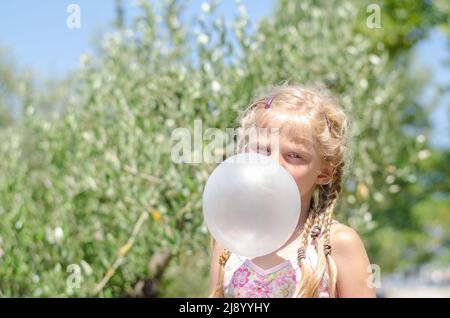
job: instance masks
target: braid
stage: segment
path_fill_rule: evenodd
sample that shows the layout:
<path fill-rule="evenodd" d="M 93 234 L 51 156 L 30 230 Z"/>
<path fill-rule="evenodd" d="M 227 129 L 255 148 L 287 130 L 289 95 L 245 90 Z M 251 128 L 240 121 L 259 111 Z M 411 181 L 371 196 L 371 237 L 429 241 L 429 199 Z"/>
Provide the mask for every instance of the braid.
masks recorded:
<path fill-rule="evenodd" d="M 223 298 L 224 296 L 223 284 L 224 282 L 224 269 L 225 265 L 229 258 L 231 254 L 227 249 L 224 249 L 222 253 L 219 258 L 219 263 L 220 267 L 219 268 L 217 285 L 209 297 L 212 298 Z"/>
<path fill-rule="evenodd" d="M 312 202 L 315 209 L 310 209 L 310 214 L 307 220 L 303 234 L 301 238 L 301 246 L 299 250 L 299 262 L 303 275 L 301 284 L 296 293 L 296 297 L 313 297 L 317 295 L 318 287 L 323 278 L 324 274 L 327 269 L 332 282 L 331 286 L 330 295 L 335 295 L 335 284 L 337 272 L 335 263 L 331 256 L 330 233 L 330 229 L 332 221 L 333 211 L 338 195 L 341 189 L 341 181 L 344 163 L 337 166 L 332 183 L 320 187 L 319 202 L 315 202 L 313 197 Z M 317 267 L 313 269 L 304 260 L 304 252 L 306 251 L 307 241 L 309 234 L 314 241 L 318 256 Z"/>
<path fill-rule="evenodd" d="M 327 199 L 329 191 L 327 186 L 325 189 L 321 186 L 319 191 L 319 188 L 316 188 L 315 192 L 319 193 L 318 197 L 318 201 L 315 205 L 316 207 L 315 212 L 317 217 L 313 226 L 313 228 L 311 232 L 311 238 L 314 239 L 320 238 L 319 237 L 322 232 L 324 219 L 324 212 Z"/>
<path fill-rule="evenodd" d="M 219 265 L 222 267 L 220 268 L 224 268 L 225 265 L 230 255 L 230 252 L 226 249 L 224 249 L 224 250 L 219 258 Z"/>
<path fill-rule="evenodd" d="M 320 228 L 318 224 L 319 220 L 318 207 L 320 199 L 319 196 L 320 195 L 318 189 L 316 188 L 313 193 L 313 195 L 311 199 L 310 213 L 314 213 L 314 221 L 312 226 L 310 235 L 313 240 L 319 236 L 320 232 Z"/>
<path fill-rule="evenodd" d="M 329 284 L 330 288 L 330 295 L 335 297 L 336 291 L 337 267 L 331 255 L 331 250 L 330 235 L 331 227 L 333 216 L 333 211 L 339 194 L 341 190 L 341 184 L 343 172 L 344 165 L 343 161 L 341 164 L 337 165 L 333 180 L 331 184 L 330 191 L 327 199 L 326 206 L 324 225 L 323 250 L 321 254 L 325 256 L 328 267 L 328 273 L 331 284 Z"/>
<path fill-rule="evenodd" d="M 309 214 L 304 226 L 300 240 L 300 247 L 298 250 L 298 262 L 302 262 L 302 261 L 305 257 L 306 247 L 307 249 L 308 243 L 308 237 L 310 233 L 315 218 L 315 214 L 311 208 L 310 209 Z"/>
<path fill-rule="evenodd" d="M 330 235 L 330 230 L 331 226 L 334 207 L 338 196 L 341 190 L 341 182 L 344 166 L 343 162 L 337 166 L 336 169 L 333 180 L 331 184 L 331 188 L 327 199 L 326 206 L 324 227 L 324 249 L 325 255 L 331 254 Z"/>
<path fill-rule="evenodd" d="M 294 297 L 300 297 L 307 296 L 305 293 L 306 288 L 309 284 L 309 280 L 308 277 L 311 277 L 311 272 L 312 270 L 305 260 L 306 254 L 306 250 L 308 246 L 308 239 L 310 235 L 312 227 L 315 222 L 317 214 L 315 212 L 314 207 L 312 204 L 310 207 L 308 216 L 304 226 L 300 240 L 300 246 L 298 250 L 298 256 L 297 260 L 298 264 L 301 269 L 302 275 L 301 283 L 297 285 L 297 288 L 295 292 Z"/>

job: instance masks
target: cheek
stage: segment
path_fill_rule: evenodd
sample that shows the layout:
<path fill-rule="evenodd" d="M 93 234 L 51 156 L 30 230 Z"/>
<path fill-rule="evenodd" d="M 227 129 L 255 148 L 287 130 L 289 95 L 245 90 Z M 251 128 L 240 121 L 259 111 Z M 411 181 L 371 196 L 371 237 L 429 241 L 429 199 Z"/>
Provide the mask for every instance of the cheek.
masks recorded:
<path fill-rule="evenodd" d="M 301 194 L 304 195 L 310 191 L 314 187 L 317 176 L 314 172 L 314 170 L 311 166 L 303 165 L 293 166 L 286 167 L 289 172 L 292 176 L 297 184 Z"/>

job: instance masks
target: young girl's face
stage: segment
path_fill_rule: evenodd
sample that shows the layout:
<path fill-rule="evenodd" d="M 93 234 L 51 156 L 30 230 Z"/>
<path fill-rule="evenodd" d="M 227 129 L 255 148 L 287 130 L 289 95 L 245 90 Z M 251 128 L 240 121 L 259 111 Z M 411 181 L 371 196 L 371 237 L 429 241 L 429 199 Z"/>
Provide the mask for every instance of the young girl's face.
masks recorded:
<path fill-rule="evenodd" d="M 329 167 L 322 165 L 322 161 L 320 155 L 316 150 L 312 136 L 311 130 L 308 123 L 304 123 L 304 129 L 299 129 L 298 125 L 295 129 L 283 128 L 279 129 L 278 140 L 278 147 L 272 147 L 277 144 L 272 139 L 278 137 L 274 135 L 262 133 L 258 133 L 258 137 L 256 141 L 250 143 L 249 147 L 250 151 L 270 156 L 281 164 L 292 176 L 295 180 L 301 194 L 302 202 L 309 202 L 316 185 L 327 183 L 331 175 L 331 171 Z M 278 128 L 276 127 L 267 127 L 269 133 L 271 128 Z"/>

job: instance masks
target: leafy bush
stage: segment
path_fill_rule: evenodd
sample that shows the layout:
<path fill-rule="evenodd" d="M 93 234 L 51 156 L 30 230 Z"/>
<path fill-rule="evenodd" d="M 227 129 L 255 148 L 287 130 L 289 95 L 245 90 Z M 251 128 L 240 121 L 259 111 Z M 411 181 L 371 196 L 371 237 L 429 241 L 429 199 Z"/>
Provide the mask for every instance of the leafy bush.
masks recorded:
<path fill-rule="evenodd" d="M 322 82 L 338 97 L 351 117 L 353 145 L 344 191 L 335 215 L 367 235 L 388 224 L 399 229 L 412 219 L 411 211 L 394 210 L 403 188 L 417 182 L 416 165 L 424 156 L 426 142 L 414 136 L 428 124 L 417 120 L 425 114 L 415 101 L 422 81 L 408 74 L 410 55 L 392 56 L 383 45 L 357 30 L 361 27 L 360 7 L 350 1 L 294 1 L 280 0 L 275 15 L 254 26 L 242 6 L 231 29 L 220 16 L 215 5 L 192 25 L 182 22 L 183 2 L 166 1 L 161 24 L 154 9 L 147 1 L 140 4 L 141 11 L 130 24 L 104 36 L 101 53 L 97 57 L 83 55 L 66 111 L 53 121 L 35 115 L 33 101 L 25 105 L 26 115 L 21 125 L 3 128 L 0 134 L 0 289 L 3 296 L 171 296 L 206 295 L 209 259 L 207 230 L 203 223 L 201 211 L 201 197 L 204 184 L 214 164 L 175 164 L 170 157 L 172 147 L 171 132 L 178 127 L 184 127 L 193 132 L 194 119 L 201 119 L 204 127 L 236 127 L 236 117 L 253 96 L 260 94 L 269 86 L 288 80 L 294 83 Z M 383 265 L 379 247 L 385 243 L 368 244 L 373 262 Z M 405 126 L 415 126 L 413 136 L 405 131 Z"/>

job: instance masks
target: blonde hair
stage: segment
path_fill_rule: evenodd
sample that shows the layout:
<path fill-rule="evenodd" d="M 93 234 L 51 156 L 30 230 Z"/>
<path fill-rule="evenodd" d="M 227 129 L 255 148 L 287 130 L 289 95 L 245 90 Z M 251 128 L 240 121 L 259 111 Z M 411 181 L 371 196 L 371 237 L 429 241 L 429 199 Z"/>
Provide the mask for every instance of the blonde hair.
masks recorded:
<path fill-rule="evenodd" d="M 302 277 L 293 297 L 313 297 L 317 296 L 318 287 L 326 272 L 329 276 L 330 296 L 336 296 L 336 288 L 337 272 L 336 265 L 331 255 L 330 234 L 330 229 L 333 217 L 333 210 L 340 192 L 344 169 L 345 155 L 347 148 L 347 141 L 348 120 L 346 115 L 335 99 L 325 92 L 321 86 L 306 86 L 285 84 L 273 87 L 266 96 L 254 100 L 239 116 L 240 129 L 248 129 L 252 127 L 263 127 L 276 121 L 282 129 L 288 128 L 289 132 L 295 135 L 299 130 L 298 123 L 294 120 L 300 116 L 306 116 L 313 132 L 314 146 L 321 159 L 321 164 L 327 163 L 333 167 L 333 175 L 329 183 L 316 187 L 313 193 L 307 218 L 300 236 L 300 247 L 298 251 L 298 263 L 301 269 Z M 230 254 L 228 250 L 224 250 L 219 260 L 220 265 L 218 282 L 210 297 L 223 297 L 223 284 L 224 266 Z M 305 251 L 312 242 L 318 254 L 317 264 L 314 268 L 305 261 Z"/>

